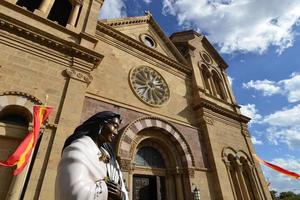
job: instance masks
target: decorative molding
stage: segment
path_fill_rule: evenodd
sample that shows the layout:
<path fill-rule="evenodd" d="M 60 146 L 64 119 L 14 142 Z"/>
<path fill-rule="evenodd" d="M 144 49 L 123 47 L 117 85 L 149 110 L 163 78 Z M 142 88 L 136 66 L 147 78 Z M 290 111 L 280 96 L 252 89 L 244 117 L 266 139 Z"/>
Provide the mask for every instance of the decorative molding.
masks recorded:
<path fill-rule="evenodd" d="M 155 30 L 158 35 L 169 49 L 180 62 L 186 65 L 188 64 L 187 60 L 186 60 L 176 47 L 173 42 L 169 39 L 161 29 L 152 16 L 149 12 L 145 11 L 145 16 L 133 17 L 131 17 L 120 19 L 105 20 L 99 21 L 109 26 L 114 27 L 122 26 L 135 25 L 143 24 L 147 23 Z"/>
<path fill-rule="evenodd" d="M 21 23 L 14 20 L 0 13 L 0 25 L 1 29 L 24 38 L 41 45 L 73 57 L 77 57 L 88 62 L 92 63 L 97 66 L 101 61 L 104 56 L 97 52 L 79 45 L 79 44 L 59 38 L 58 37 L 42 31 L 34 27 L 31 27 L 26 24 Z"/>
<path fill-rule="evenodd" d="M 161 74 L 160 74 L 155 70 L 147 66 L 140 66 L 138 67 L 132 68 L 129 75 L 129 81 L 131 88 L 136 96 L 143 102 L 150 106 L 159 107 L 163 106 L 167 103 L 169 102 L 170 96 L 170 91 L 166 81 Z"/>
<path fill-rule="evenodd" d="M 38 105 L 42 105 L 44 103 L 41 100 L 34 96 L 25 92 L 15 91 L 4 91 L 6 92 L 2 92 L 1 91 L 0 96 L 10 95 L 17 96 L 25 97 L 29 100 L 34 104 Z"/>
<path fill-rule="evenodd" d="M 120 157 L 119 161 L 121 162 L 119 162 L 121 170 L 128 171 L 132 170 L 132 165 L 131 160 L 125 159 L 121 159 Z"/>
<path fill-rule="evenodd" d="M 249 137 L 251 136 L 249 132 L 247 124 L 241 123 L 241 132 L 244 136 Z"/>
<path fill-rule="evenodd" d="M 68 69 L 65 70 L 66 73 L 69 77 L 74 79 L 77 80 L 84 82 L 88 84 L 93 80 L 93 77 L 89 74 L 81 72 L 77 70 L 68 68 Z"/>
<path fill-rule="evenodd" d="M 129 124 L 123 131 L 118 144 L 118 151 L 118 155 L 122 154 L 119 152 L 126 152 L 129 157 L 132 156 L 132 142 L 138 137 L 137 133 L 146 128 L 150 128 L 151 127 L 163 129 L 167 132 L 171 134 L 173 136 L 171 138 L 175 140 L 178 144 L 177 146 L 181 148 L 179 152 L 183 153 L 181 154 L 183 155 L 177 155 L 182 157 L 182 161 L 184 164 L 185 162 L 188 167 L 192 167 L 195 166 L 195 162 L 190 146 L 180 132 L 172 125 L 168 122 L 164 120 L 157 117 L 153 117 L 149 116 L 147 117 L 143 117 L 136 120 Z"/>
<path fill-rule="evenodd" d="M 105 24 L 104 23 L 99 21 L 98 23 L 97 30 L 98 32 L 102 32 L 108 35 L 117 40 L 121 41 L 126 44 L 138 50 L 151 56 L 152 57 L 157 59 L 178 70 L 188 75 L 192 75 L 192 70 L 186 65 L 180 63 L 172 59 L 165 55 L 164 55 L 145 45 L 116 30 L 110 26 Z"/>
<path fill-rule="evenodd" d="M 200 102 L 195 106 L 193 108 L 194 110 L 198 110 L 204 108 L 206 108 L 222 115 L 238 121 L 244 123 L 248 123 L 250 120 L 251 119 L 238 113 L 236 113 L 220 106 L 215 103 L 209 101 L 205 99 L 201 98 L 198 102 Z"/>
<path fill-rule="evenodd" d="M 213 118 L 207 116 L 203 116 L 202 120 L 203 118 L 203 122 L 205 122 L 207 124 L 213 125 L 214 123 L 214 122 Z"/>

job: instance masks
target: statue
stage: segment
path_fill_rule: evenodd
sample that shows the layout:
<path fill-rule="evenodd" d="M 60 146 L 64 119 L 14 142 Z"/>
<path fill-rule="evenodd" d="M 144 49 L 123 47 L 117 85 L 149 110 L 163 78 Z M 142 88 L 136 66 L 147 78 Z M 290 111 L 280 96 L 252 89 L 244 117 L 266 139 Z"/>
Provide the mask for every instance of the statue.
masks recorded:
<path fill-rule="evenodd" d="M 57 200 L 128 200 L 128 194 L 123 179 L 121 171 L 110 143 L 112 143 L 118 133 L 118 129 L 121 121 L 120 115 L 107 111 L 100 112 L 92 116 L 81 125 L 77 127 L 72 135 L 68 137 L 64 144 L 62 156 L 61 160 L 58 166 L 55 189 L 55 196 Z"/>

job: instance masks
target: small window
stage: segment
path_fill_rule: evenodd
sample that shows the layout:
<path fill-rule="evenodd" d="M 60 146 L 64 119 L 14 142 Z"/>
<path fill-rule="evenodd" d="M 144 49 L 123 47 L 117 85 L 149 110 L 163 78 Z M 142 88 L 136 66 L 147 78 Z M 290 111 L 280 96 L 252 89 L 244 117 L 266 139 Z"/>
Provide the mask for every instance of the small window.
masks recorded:
<path fill-rule="evenodd" d="M 69 0 L 56 0 L 53 5 L 50 11 L 48 18 L 49 20 L 59 22 L 57 23 L 63 26 L 66 26 L 68 21 L 68 19 L 71 13 L 72 9 L 72 5 Z"/>
<path fill-rule="evenodd" d="M 28 127 L 29 123 L 30 120 L 31 122 L 31 115 L 27 109 L 21 106 L 13 105 L 8 106 L 4 107 L 0 113 L 0 122 L 10 124 L 17 125 L 21 126 Z"/>
<path fill-rule="evenodd" d="M 161 168 L 165 168 L 165 164 L 162 156 L 159 151 L 153 148 L 154 147 L 149 147 L 145 146 L 140 148 L 139 149 L 136 155 L 135 160 L 136 165 L 141 166 L 152 167 Z"/>
<path fill-rule="evenodd" d="M 226 96 L 222 81 L 221 80 L 217 74 L 215 73 L 217 72 L 213 72 L 213 80 L 215 87 L 216 93 L 221 99 L 226 100 Z"/>
<path fill-rule="evenodd" d="M 145 44 L 150 47 L 154 47 L 155 45 L 154 41 L 152 40 L 153 39 L 148 36 L 145 36 L 144 41 Z"/>
<path fill-rule="evenodd" d="M 156 46 L 156 44 L 153 38 L 150 36 L 146 34 L 141 34 L 140 36 L 140 40 L 147 46 L 153 48 L 157 47 Z"/>
<path fill-rule="evenodd" d="M 18 0 L 16 4 L 22 7 L 26 7 L 26 9 L 32 12 L 36 9 L 38 9 L 39 5 L 41 4 L 41 0 Z"/>

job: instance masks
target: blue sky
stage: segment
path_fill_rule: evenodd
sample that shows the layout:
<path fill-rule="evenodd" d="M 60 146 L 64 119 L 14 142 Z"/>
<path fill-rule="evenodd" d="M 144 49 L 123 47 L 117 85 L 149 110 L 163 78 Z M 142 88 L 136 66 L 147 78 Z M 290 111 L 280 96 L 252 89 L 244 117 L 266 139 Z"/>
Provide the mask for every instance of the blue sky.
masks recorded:
<path fill-rule="evenodd" d="M 277 0 L 157 0 L 106 0 L 100 14 L 100 18 L 118 18 L 128 16 L 137 16 L 144 15 L 144 10 L 150 10 L 155 19 L 168 36 L 174 32 L 192 29 L 207 36 L 229 65 L 227 72 L 232 82 L 233 90 L 238 102 L 242 107 L 242 113 L 252 118 L 250 125 L 250 130 L 257 154 L 263 159 L 300 174 L 300 68 L 300 0 L 281 1 Z M 265 176 L 271 184 L 270 188 L 280 191 L 290 190 L 300 194 L 300 181 L 291 179 L 263 167 Z"/>

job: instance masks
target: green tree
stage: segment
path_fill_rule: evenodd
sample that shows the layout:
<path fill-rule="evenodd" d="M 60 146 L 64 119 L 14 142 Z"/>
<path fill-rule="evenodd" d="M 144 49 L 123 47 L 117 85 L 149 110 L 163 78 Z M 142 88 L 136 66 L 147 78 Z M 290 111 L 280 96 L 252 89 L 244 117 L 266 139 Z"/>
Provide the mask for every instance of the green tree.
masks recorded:
<path fill-rule="evenodd" d="M 291 191 L 286 191 L 288 192 L 281 192 L 279 196 L 279 199 L 282 200 L 300 200 L 300 196 L 299 194 L 295 194 L 295 193 Z"/>
<path fill-rule="evenodd" d="M 273 190 L 270 191 L 272 199 L 274 200 L 278 200 L 277 195 L 277 191 Z"/>

